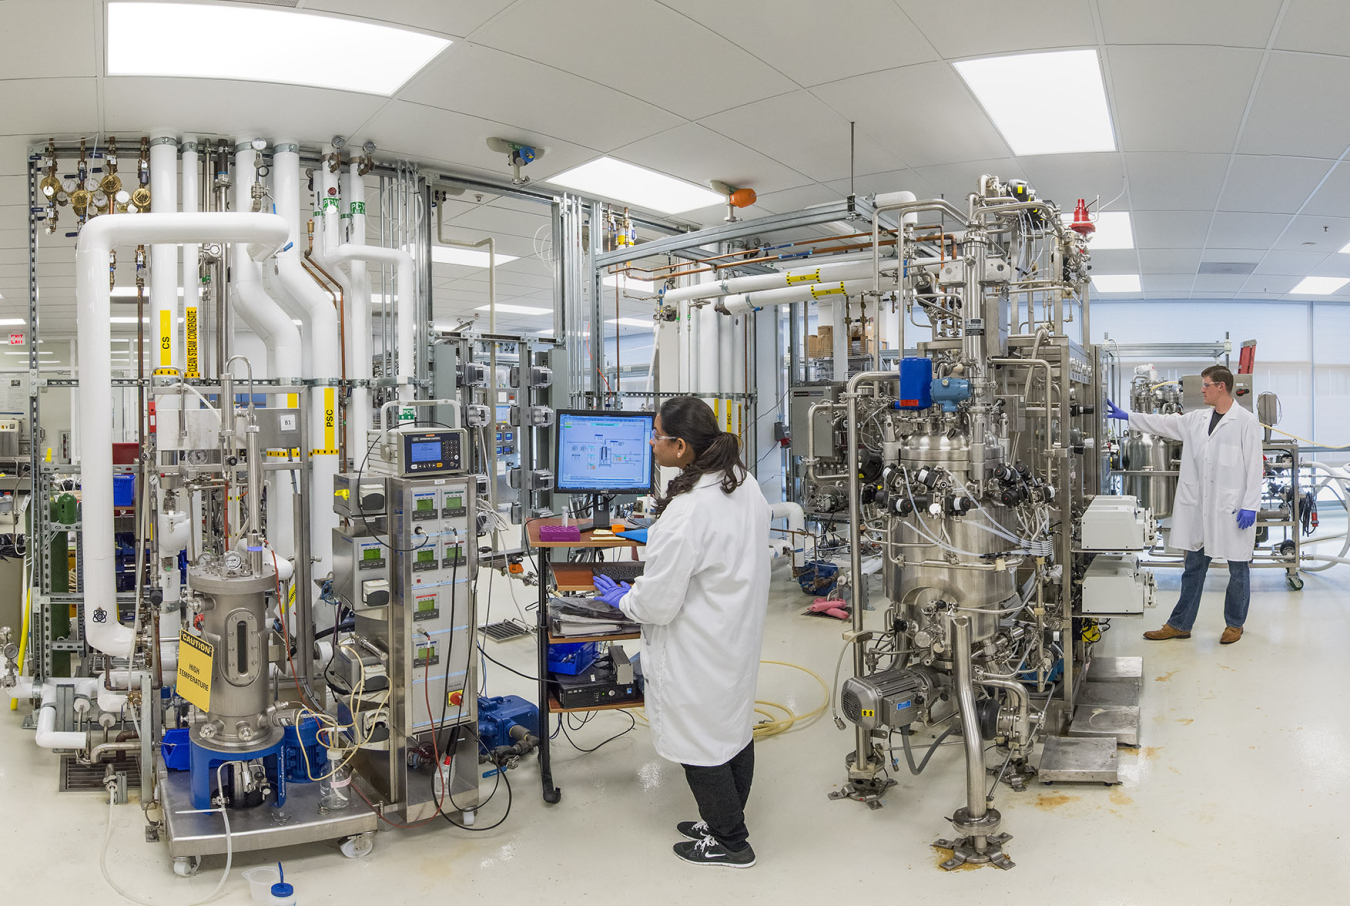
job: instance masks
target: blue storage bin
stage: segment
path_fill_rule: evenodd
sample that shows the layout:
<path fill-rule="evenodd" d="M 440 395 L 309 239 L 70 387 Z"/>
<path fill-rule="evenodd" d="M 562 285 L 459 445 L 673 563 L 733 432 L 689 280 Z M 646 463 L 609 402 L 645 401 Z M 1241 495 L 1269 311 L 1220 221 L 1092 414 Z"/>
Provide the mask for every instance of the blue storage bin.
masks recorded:
<path fill-rule="evenodd" d="M 135 505 L 135 475 L 114 475 L 113 482 L 113 506 L 118 507 L 129 507 Z"/>
<path fill-rule="evenodd" d="M 551 645 L 548 650 L 548 668 L 551 672 L 569 675 L 576 675 L 588 669 L 598 656 L 598 643 L 594 642 L 566 643 Z"/>

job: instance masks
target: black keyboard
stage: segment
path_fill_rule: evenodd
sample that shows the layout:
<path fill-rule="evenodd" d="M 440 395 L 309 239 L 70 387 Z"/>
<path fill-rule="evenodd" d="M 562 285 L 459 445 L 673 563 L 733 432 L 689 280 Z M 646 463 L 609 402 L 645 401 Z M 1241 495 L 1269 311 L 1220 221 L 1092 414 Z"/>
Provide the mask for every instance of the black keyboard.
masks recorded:
<path fill-rule="evenodd" d="M 605 576 L 617 583 L 627 582 L 631 584 L 635 579 L 643 575 L 645 563 L 640 561 L 632 561 L 628 562 L 607 562 L 594 564 L 591 568 L 594 576 Z"/>

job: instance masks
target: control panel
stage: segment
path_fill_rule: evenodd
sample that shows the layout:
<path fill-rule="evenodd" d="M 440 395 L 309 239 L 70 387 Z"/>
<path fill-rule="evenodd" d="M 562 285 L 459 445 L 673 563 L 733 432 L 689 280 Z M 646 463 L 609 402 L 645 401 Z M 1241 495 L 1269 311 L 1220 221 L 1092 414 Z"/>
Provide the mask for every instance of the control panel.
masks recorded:
<path fill-rule="evenodd" d="M 405 476 L 455 473 L 463 470 L 463 452 L 465 432 L 460 429 L 442 429 L 433 431 L 401 432 L 399 438 L 399 452 L 398 475 Z"/>

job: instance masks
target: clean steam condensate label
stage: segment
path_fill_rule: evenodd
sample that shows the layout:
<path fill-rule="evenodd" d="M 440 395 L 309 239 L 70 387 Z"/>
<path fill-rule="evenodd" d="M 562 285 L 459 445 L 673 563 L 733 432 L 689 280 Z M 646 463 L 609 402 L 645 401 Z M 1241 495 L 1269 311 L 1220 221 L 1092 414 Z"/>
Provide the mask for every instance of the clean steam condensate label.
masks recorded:
<path fill-rule="evenodd" d="M 180 631 L 176 691 L 183 698 L 203 711 L 209 711 L 212 678 L 213 646 L 204 640 L 185 631 Z"/>

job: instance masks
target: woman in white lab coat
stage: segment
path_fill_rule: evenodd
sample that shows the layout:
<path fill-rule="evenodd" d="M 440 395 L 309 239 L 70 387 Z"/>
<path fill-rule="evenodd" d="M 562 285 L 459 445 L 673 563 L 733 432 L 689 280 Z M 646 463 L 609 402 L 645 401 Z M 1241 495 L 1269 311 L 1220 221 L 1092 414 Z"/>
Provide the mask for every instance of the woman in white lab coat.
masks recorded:
<path fill-rule="evenodd" d="M 1179 600 L 1165 627 L 1144 634 L 1150 640 L 1189 639 L 1198 611 L 1204 579 L 1211 559 L 1217 557 L 1228 561 L 1229 581 L 1225 598 L 1225 629 L 1220 642 L 1228 645 L 1241 639 L 1249 604 L 1249 566 L 1255 545 L 1255 519 L 1261 503 L 1264 469 L 1261 428 L 1257 418 L 1237 403 L 1233 395 L 1234 378 L 1227 368 L 1213 365 L 1202 372 L 1202 395 L 1207 407 L 1176 415 L 1125 413 L 1111 403 L 1109 417 L 1128 419 L 1132 428 L 1183 442 L 1182 461 L 1175 497 L 1169 546 L 1187 552 Z"/>
<path fill-rule="evenodd" d="M 691 840 L 674 846 L 678 857 L 694 863 L 744 868 L 756 862 L 743 817 L 753 774 L 754 702 L 769 584 L 768 531 L 770 520 L 769 506 L 741 458 L 737 436 L 720 430 L 709 405 L 692 396 L 666 400 L 655 420 L 652 442 L 657 464 L 682 469 L 656 503 L 658 517 L 649 530 L 644 574 L 631 586 L 596 577 L 597 595 L 642 626 L 646 710 L 657 753 L 684 766 L 702 821 L 677 824 L 677 830 Z"/>

